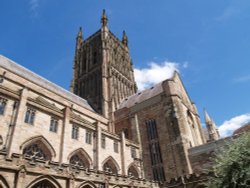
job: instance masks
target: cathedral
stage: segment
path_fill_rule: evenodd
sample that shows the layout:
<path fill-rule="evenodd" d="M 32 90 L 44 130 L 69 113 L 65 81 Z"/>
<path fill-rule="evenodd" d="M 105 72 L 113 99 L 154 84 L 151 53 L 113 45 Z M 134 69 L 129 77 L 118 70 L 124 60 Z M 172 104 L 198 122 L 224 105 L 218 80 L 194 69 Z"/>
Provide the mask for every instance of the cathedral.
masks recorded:
<path fill-rule="evenodd" d="M 207 180 L 207 175 L 204 170 L 211 166 L 209 158 L 215 147 L 221 144 L 219 133 L 214 122 L 205 111 L 205 118 L 207 130 L 205 135 L 195 104 L 191 100 L 177 71 L 171 77 L 143 91 L 138 92 L 134 76 L 133 67 L 128 44 L 128 38 L 124 30 L 122 39 L 117 38 L 109 29 L 107 16 L 104 10 L 101 19 L 101 27 L 97 32 L 85 39 L 81 27 L 77 34 L 73 67 L 73 76 L 71 81 L 70 92 L 34 73 L 6 57 L 0 55 L 0 188 L 122 188 L 126 188 L 195 187 L 205 187 L 202 183 Z"/>

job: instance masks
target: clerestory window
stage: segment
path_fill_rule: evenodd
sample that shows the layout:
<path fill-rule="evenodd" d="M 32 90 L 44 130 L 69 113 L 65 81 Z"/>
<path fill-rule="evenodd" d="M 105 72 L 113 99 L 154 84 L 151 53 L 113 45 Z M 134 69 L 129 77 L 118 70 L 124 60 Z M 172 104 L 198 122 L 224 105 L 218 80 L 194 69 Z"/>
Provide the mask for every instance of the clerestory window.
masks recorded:
<path fill-rule="evenodd" d="M 86 130 L 86 134 L 85 141 L 87 144 L 91 144 L 92 142 L 92 132 L 88 130 Z"/>
<path fill-rule="evenodd" d="M 27 123 L 33 125 L 34 124 L 35 116 L 35 110 L 30 108 L 27 108 L 27 110 L 25 116 L 25 121 L 24 119 L 25 123 Z"/>
<path fill-rule="evenodd" d="M 49 130 L 52 132 L 55 132 L 56 134 L 58 127 L 58 120 L 52 117 L 51 116 L 50 126 Z"/>
<path fill-rule="evenodd" d="M 73 125 L 72 128 L 72 139 L 74 139 L 78 140 L 79 132 L 79 126 L 77 125 Z"/>
<path fill-rule="evenodd" d="M 0 99 L 0 115 L 3 115 L 4 114 L 7 102 L 7 99 L 1 98 Z"/>

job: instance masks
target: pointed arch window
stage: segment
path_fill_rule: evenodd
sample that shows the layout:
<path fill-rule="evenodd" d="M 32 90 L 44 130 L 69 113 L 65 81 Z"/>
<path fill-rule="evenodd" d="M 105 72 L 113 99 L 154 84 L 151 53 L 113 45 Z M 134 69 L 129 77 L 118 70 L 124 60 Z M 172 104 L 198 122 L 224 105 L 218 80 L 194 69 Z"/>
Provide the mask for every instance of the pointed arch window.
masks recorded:
<path fill-rule="evenodd" d="M 56 188 L 52 183 L 47 180 L 42 180 L 44 181 L 41 181 L 32 186 L 31 188 Z"/>
<path fill-rule="evenodd" d="M 43 160 L 48 161 L 46 160 L 51 160 L 52 156 L 49 150 L 45 145 L 44 143 L 40 141 L 36 141 L 36 142 L 30 144 L 26 147 L 24 148 L 23 153 L 24 157 L 31 158 L 29 159 L 36 160 Z"/>
<path fill-rule="evenodd" d="M 134 166 L 130 166 L 130 168 L 128 170 L 128 175 L 131 176 L 136 177 L 134 178 L 139 178 L 139 175 L 135 167 Z"/>
<path fill-rule="evenodd" d="M 70 159 L 70 163 L 72 166 L 79 167 L 86 167 L 86 165 L 83 159 L 83 157 L 82 157 L 78 154 L 73 155 Z"/>
<path fill-rule="evenodd" d="M 112 160 L 108 160 L 103 166 L 103 170 L 106 172 L 112 173 L 113 174 L 117 174 L 118 172 L 118 170 L 116 166 Z"/>

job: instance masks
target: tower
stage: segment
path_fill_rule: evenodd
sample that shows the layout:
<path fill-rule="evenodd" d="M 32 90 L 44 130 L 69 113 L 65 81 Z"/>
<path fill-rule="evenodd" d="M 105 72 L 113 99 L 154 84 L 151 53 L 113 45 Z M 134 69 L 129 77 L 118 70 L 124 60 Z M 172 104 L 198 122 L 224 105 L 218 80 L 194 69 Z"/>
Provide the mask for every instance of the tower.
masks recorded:
<path fill-rule="evenodd" d="M 71 87 L 72 92 L 87 100 L 92 107 L 99 113 L 110 120 L 110 131 L 114 131 L 113 125 L 114 118 L 113 114 L 122 100 L 127 97 L 135 93 L 137 89 L 134 77 L 133 68 L 128 46 L 128 38 L 124 30 L 122 40 L 120 40 L 108 29 L 108 18 L 104 9 L 101 19 L 101 29 L 99 30 L 91 36 L 84 40 L 82 34 L 82 30 L 79 31 L 76 38 L 76 46 L 73 71 L 73 77 Z"/>
<path fill-rule="evenodd" d="M 211 141 L 218 140 L 220 137 L 219 132 L 214 122 L 210 117 L 207 112 L 207 111 L 204 110 L 205 116 L 205 121 L 208 133 L 208 136 L 209 140 L 207 141 Z"/>

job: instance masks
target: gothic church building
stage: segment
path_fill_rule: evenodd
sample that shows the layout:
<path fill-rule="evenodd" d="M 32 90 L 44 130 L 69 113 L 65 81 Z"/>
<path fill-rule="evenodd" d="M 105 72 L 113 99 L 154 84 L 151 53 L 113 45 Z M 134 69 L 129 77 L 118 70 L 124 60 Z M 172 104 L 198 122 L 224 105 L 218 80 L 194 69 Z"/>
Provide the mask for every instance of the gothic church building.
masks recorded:
<path fill-rule="evenodd" d="M 84 40 L 82 29 L 77 33 L 71 91 L 67 91 L 32 72 L 4 56 L 0 56 L 0 188 L 123 188 L 136 187 L 140 188 L 179 187 L 202 187 L 200 182 L 204 181 L 202 173 L 207 164 L 201 156 L 207 152 L 207 140 L 204 136 L 196 106 L 191 100 L 177 72 L 170 78 L 148 89 L 138 92 L 134 77 L 133 68 L 128 46 L 128 38 L 124 31 L 121 41 L 108 29 L 108 19 L 104 10 L 101 19 L 101 29 Z M 215 124 L 211 120 L 208 114 L 206 115 L 209 143 L 215 142 L 219 137 Z"/>

